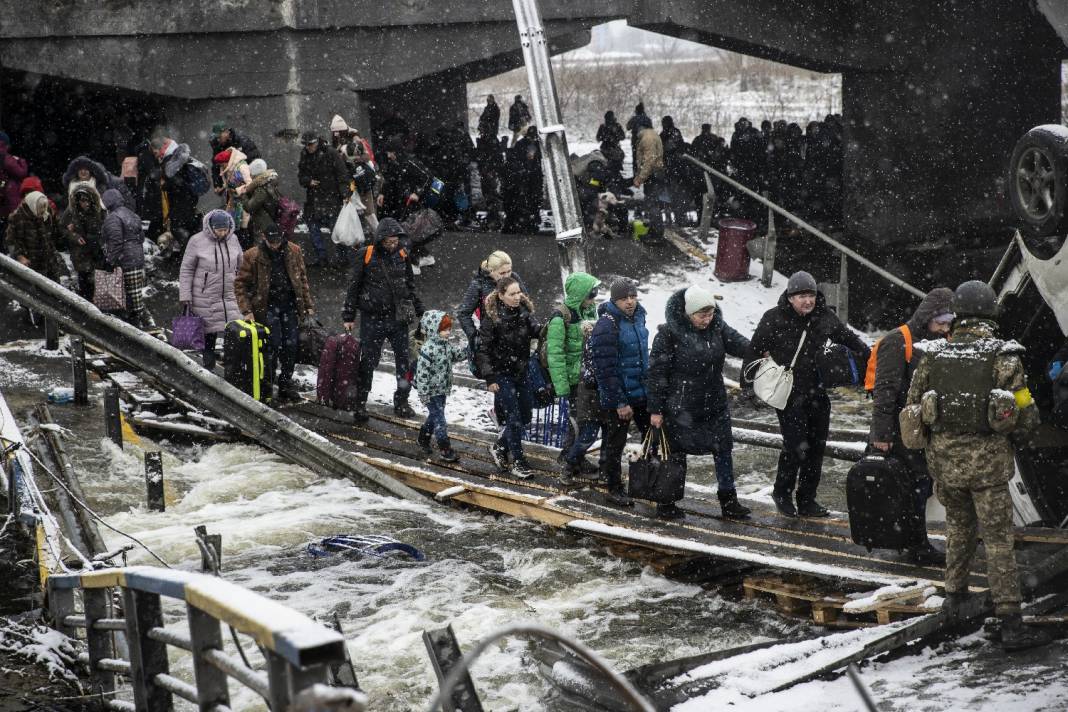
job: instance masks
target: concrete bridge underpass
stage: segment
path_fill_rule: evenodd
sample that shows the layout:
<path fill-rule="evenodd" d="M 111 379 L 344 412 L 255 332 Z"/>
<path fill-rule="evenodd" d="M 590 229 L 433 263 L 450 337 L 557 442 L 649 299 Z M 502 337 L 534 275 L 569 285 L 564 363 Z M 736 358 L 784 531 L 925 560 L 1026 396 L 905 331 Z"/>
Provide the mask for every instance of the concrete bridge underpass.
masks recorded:
<path fill-rule="evenodd" d="M 28 3 L 0 0 L 4 21 L 0 31 L 0 121 L 22 156 L 45 151 L 49 138 L 40 116 L 68 117 L 67 106 L 91 113 L 94 101 L 139 107 L 143 123 L 164 122 L 199 155 L 207 156 L 207 133 L 212 121 L 224 119 L 254 136 L 268 161 L 285 169 L 296 164 L 299 131 L 326 127 L 335 112 L 366 132 L 396 110 L 415 128 L 435 128 L 446 119 L 467 120 L 465 84 L 521 65 L 522 59 L 510 1 L 403 0 L 391 3 L 329 0 L 121 1 Z M 848 238 L 868 254 L 885 254 L 895 246 L 998 235 L 1013 221 L 1006 190 L 1008 162 L 1015 140 L 1033 125 L 1061 121 L 1060 63 L 1068 54 L 1068 10 L 1054 0 L 896 0 L 880 3 L 858 0 L 584 0 L 541 0 L 540 6 L 554 53 L 586 45 L 591 26 L 621 17 L 637 27 L 806 68 L 843 74 L 845 216 Z M 45 84 L 53 81 L 46 107 L 35 103 L 33 87 Z M 83 139 L 92 126 L 73 129 Z"/>

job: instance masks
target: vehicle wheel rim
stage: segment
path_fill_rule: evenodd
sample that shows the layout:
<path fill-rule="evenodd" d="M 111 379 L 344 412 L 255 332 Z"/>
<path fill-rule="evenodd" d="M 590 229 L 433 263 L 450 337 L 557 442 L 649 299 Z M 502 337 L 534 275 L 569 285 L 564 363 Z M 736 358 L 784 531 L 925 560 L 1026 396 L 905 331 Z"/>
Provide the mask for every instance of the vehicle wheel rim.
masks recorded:
<path fill-rule="evenodd" d="M 1016 169 L 1016 185 L 1021 207 L 1028 218 L 1037 222 L 1047 219 L 1053 210 L 1056 181 L 1055 170 L 1050 155 L 1038 148 L 1030 148 L 1022 154 Z"/>

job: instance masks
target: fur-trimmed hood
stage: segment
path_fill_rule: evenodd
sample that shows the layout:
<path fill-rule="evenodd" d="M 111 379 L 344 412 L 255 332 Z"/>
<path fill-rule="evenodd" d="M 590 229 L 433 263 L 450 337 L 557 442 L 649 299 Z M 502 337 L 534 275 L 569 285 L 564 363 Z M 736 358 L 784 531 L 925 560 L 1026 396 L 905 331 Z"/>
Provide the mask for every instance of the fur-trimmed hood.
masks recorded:
<path fill-rule="evenodd" d="M 486 298 L 485 303 L 484 316 L 492 321 L 496 322 L 500 320 L 500 310 L 503 306 L 496 291 L 495 291 Z M 522 294 L 519 307 L 521 310 L 525 308 L 530 313 L 534 314 L 534 305 L 532 301 L 526 294 Z"/>

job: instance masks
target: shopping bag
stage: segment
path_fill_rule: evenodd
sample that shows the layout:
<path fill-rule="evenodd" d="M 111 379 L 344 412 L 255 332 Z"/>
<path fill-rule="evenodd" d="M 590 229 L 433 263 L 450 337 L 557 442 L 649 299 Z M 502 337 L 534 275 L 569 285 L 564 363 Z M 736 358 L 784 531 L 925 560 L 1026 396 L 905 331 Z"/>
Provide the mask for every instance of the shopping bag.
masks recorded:
<path fill-rule="evenodd" d="M 641 455 L 638 459 L 629 464 L 629 493 L 631 497 L 648 500 L 661 504 L 671 504 L 684 498 L 685 472 L 683 464 L 669 460 L 670 453 L 664 429 L 650 428 L 646 434 Z"/>
<path fill-rule="evenodd" d="M 357 206 L 351 200 L 344 204 L 336 220 L 331 236 L 334 243 L 350 247 L 362 245 L 365 241 L 363 230 Z"/>
<path fill-rule="evenodd" d="M 172 319 L 172 331 L 170 339 L 170 344 L 177 349 L 184 350 L 202 351 L 205 347 L 205 324 L 203 318 L 192 313 L 190 307 L 186 306 L 181 314 Z"/>
<path fill-rule="evenodd" d="M 100 270 L 94 270 L 94 284 L 93 303 L 102 311 L 109 312 L 122 311 L 126 310 L 126 294 L 122 269 L 117 267 L 112 271 Z"/>

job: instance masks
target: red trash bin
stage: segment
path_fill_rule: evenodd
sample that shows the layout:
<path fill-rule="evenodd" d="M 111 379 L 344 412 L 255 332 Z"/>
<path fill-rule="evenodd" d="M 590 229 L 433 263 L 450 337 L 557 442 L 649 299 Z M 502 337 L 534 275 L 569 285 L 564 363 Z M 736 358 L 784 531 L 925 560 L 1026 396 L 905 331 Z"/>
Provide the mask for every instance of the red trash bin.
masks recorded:
<path fill-rule="evenodd" d="M 753 221 L 734 218 L 725 218 L 718 221 L 719 235 L 715 263 L 714 274 L 720 281 L 740 281 L 749 279 L 750 257 L 746 243 L 756 235 L 757 225 Z"/>

